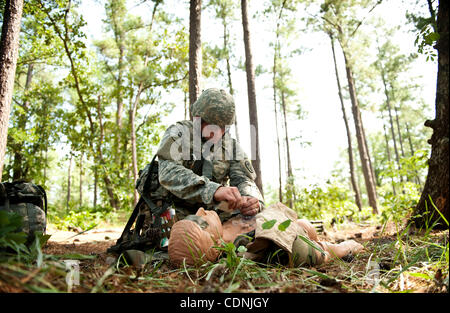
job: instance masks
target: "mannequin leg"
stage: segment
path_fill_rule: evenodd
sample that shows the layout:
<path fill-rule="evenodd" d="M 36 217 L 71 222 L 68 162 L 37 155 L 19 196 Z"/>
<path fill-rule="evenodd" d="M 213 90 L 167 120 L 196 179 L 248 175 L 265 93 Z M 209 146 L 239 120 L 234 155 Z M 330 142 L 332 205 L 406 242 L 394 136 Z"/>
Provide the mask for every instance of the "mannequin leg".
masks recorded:
<path fill-rule="evenodd" d="M 297 224 L 301 226 L 307 233 L 308 237 L 312 240 L 317 242 L 318 240 L 317 232 L 316 231 L 314 227 L 308 220 L 304 219 L 298 219 L 297 222 Z"/>
<path fill-rule="evenodd" d="M 331 258 L 335 258 L 336 257 L 341 258 L 349 254 L 350 253 L 354 253 L 358 252 L 363 249 L 362 245 L 353 240 L 348 240 L 338 244 L 334 244 L 326 242 L 320 242 L 321 246 L 325 248 L 323 249 L 328 252 Z"/>
<path fill-rule="evenodd" d="M 310 239 L 315 242 L 326 252 L 325 257 L 318 251 L 316 249 L 314 252 L 319 263 L 327 262 L 336 257 L 341 258 L 349 254 L 358 252 L 363 249 L 363 246 L 353 240 L 349 240 L 342 242 L 338 244 L 334 244 L 324 241 L 319 241 L 316 230 L 312 224 L 308 220 L 304 219 L 299 219 L 295 222 L 305 230 L 309 238 Z"/>

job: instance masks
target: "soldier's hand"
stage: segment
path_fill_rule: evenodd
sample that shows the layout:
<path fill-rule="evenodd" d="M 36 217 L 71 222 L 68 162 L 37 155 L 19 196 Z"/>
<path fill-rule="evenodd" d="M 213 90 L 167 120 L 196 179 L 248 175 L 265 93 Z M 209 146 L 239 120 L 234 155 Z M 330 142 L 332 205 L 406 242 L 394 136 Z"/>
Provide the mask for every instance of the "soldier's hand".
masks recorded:
<path fill-rule="evenodd" d="M 260 208 L 260 204 L 258 199 L 253 197 L 243 196 L 243 203 L 241 209 L 240 207 L 241 214 L 251 216 L 255 215 L 259 212 Z"/>
<path fill-rule="evenodd" d="M 229 205 L 229 209 L 232 210 L 238 209 L 242 207 L 243 198 L 240 194 L 239 190 L 235 187 L 219 187 L 214 194 L 214 199 L 217 201 L 227 201 Z"/>

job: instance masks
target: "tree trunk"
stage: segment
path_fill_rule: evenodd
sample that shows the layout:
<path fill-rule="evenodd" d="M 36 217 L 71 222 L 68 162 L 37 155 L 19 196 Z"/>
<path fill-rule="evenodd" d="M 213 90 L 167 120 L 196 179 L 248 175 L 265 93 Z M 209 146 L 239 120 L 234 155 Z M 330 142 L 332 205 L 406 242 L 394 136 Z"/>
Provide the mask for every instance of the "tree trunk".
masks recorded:
<path fill-rule="evenodd" d="M 384 136 L 385 140 L 386 152 L 388 158 L 388 162 L 391 163 L 392 159 L 391 158 L 391 153 L 389 147 L 389 143 L 388 136 L 384 122 L 384 117 L 381 109 L 381 115 L 383 123 L 383 128 Z M 395 194 L 396 196 L 395 182 L 393 177 L 391 177 L 391 182 L 394 196 Z"/>
<path fill-rule="evenodd" d="M 45 189 L 46 187 L 47 174 L 48 158 L 48 144 L 46 145 L 45 156 L 45 161 L 43 171 L 43 183 Z"/>
<path fill-rule="evenodd" d="M 289 203 L 290 208 L 294 208 L 294 203 L 295 197 L 293 185 L 294 185 L 294 179 L 292 167 L 290 154 L 289 139 L 287 125 L 287 118 L 286 109 L 285 94 L 283 90 L 281 92 L 281 101 L 283 113 L 285 136 L 286 150 L 287 162 L 288 190 L 291 194 L 290 196 Z"/>
<path fill-rule="evenodd" d="M 410 150 L 411 156 L 414 156 L 415 152 L 412 141 L 409 127 L 409 123 L 406 122 L 405 125 L 406 133 Z M 416 179 L 416 183 L 421 186 L 422 186 L 422 181 L 417 170 L 415 170 L 416 176 L 415 174 Z"/>
<path fill-rule="evenodd" d="M 435 210 L 434 206 L 438 209 L 443 216 L 449 221 L 449 140 L 450 136 L 449 119 L 449 15 L 449 2 L 440 0 L 437 18 L 437 29 L 440 36 L 437 42 L 436 46 L 438 53 L 438 63 L 437 84 L 436 99 L 435 103 L 436 119 L 425 121 L 425 126 L 431 127 L 433 130 L 432 138 L 428 141 L 431 145 L 431 156 L 428 162 L 428 173 L 424 188 L 421 197 L 414 212 L 423 216 L 419 217 L 413 218 L 416 226 L 421 227 L 427 225 L 427 219 L 429 225 L 439 220 L 437 228 L 448 229 L 448 223 L 443 222 L 440 216 Z M 433 212 L 432 216 L 423 214 L 427 211 Z"/>
<path fill-rule="evenodd" d="M 66 206 L 68 211 L 70 209 L 69 202 L 70 204 L 71 194 L 71 176 L 72 158 L 72 152 L 70 155 L 68 171 L 67 189 L 67 201 Z"/>
<path fill-rule="evenodd" d="M 114 136 L 113 143 L 114 159 L 117 164 L 121 164 L 121 155 L 120 151 L 125 151 L 126 149 L 121 148 L 123 117 L 123 84 L 124 68 L 125 48 L 124 41 L 126 36 L 125 23 L 124 18 L 126 14 L 126 8 L 124 2 L 120 0 L 109 0 L 106 6 L 106 15 L 113 32 L 115 48 L 119 51 L 116 59 L 117 65 L 117 75 L 114 75 L 112 68 L 110 75 L 115 79 L 115 89 L 114 91 L 116 103 L 116 110 L 115 114 L 116 120 L 116 127 L 113 132 Z"/>
<path fill-rule="evenodd" d="M 117 86 L 118 89 L 116 102 L 117 101 L 116 121 L 117 127 L 118 125 L 119 133 L 122 126 L 123 104 L 122 89 L 123 64 L 124 52 L 124 47 L 122 42 L 123 38 L 119 37 L 120 42 L 116 42 L 119 47 L 118 71 Z M 120 135 L 118 138 L 118 145 L 120 142 Z"/>
<path fill-rule="evenodd" d="M 399 141 L 400 149 L 402 157 L 405 157 L 405 155 L 403 143 L 403 138 L 400 127 L 399 116 L 398 108 L 394 105 L 394 109 L 396 122 L 398 137 L 399 137 Z"/>
<path fill-rule="evenodd" d="M 278 194 L 279 192 L 279 201 L 283 203 L 282 181 L 282 175 L 281 154 L 280 141 L 279 137 L 278 116 L 277 102 L 276 91 L 277 91 L 276 84 L 276 72 L 277 74 L 276 65 L 277 56 L 276 47 L 275 49 L 274 57 L 273 72 L 273 88 L 274 108 L 275 130 L 277 145 L 278 163 L 279 189 Z"/>
<path fill-rule="evenodd" d="M 394 129 L 394 124 L 392 115 L 392 111 L 389 94 L 385 77 L 384 70 L 385 69 L 381 68 L 381 72 L 382 80 L 384 88 L 384 92 L 386 97 L 386 105 L 388 109 L 389 123 L 394 146 L 394 151 L 396 159 L 397 166 L 399 171 L 401 170 L 400 159 L 398 150 L 397 145 L 397 141 Z M 399 175 L 400 180 L 403 181 L 403 176 Z"/>
<path fill-rule="evenodd" d="M 362 208 L 362 203 L 360 191 L 357 182 L 356 178 L 354 165 L 353 150 L 351 136 L 351 132 L 349 126 L 343 99 L 342 91 L 340 82 L 335 53 L 334 42 L 331 33 L 329 35 L 330 37 L 334 64 L 339 97 L 346 131 L 347 136 L 349 164 L 351 185 L 355 194 L 355 202 L 359 210 L 363 209 Z"/>
<path fill-rule="evenodd" d="M 144 90 L 144 83 L 140 81 L 134 102 L 130 105 L 130 122 L 131 136 L 132 158 L 132 171 L 134 180 L 133 181 L 133 186 L 135 186 L 138 178 L 138 169 L 137 152 L 136 133 L 135 120 L 136 116 L 137 108 L 139 104 L 141 95 Z M 134 189 L 133 200 L 133 207 L 135 207 L 139 199 L 139 195 L 135 187 Z M 148 64 L 148 57 L 146 54 L 144 61 L 144 69 Z M 155 8 L 156 10 L 156 3 Z"/>
<path fill-rule="evenodd" d="M 247 79 L 248 98 L 249 106 L 249 115 L 250 123 L 254 128 L 255 132 L 254 136 L 251 136 L 252 145 L 254 148 L 254 155 L 252 155 L 252 163 L 257 176 L 255 182 L 263 196 L 263 191 L 260 161 L 259 136 L 258 127 L 258 120 L 255 85 L 255 74 L 253 65 L 250 36 L 249 25 L 247 13 L 247 0 L 241 0 L 242 19 L 244 39 L 246 62 L 245 60 Z M 252 135 L 252 132 L 249 133 Z"/>
<path fill-rule="evenodd" d="M 44 117 L 43 127 L 45 130 L 45 136 L 44 140 L 45 148 L 45 155 L 43 165 L 43 185 L 45 189 L 46 187 L 47 176 L 48 160 L 49 140 L 49 135 L 48 131 L 49 127 L 48 126 L 49 118 L 48 109 L 49 105 L 45 100 L 42 104 L 43 115 Z"/>
<path fill-rule="evenodd" d="M 93 205 L 94 209 L 96 208 L 97 204 L 97 195 L 98 177 L 97 167 L 95 164 L 94 169 L 94 190 Z"/>
<path fill-rule="evenodd" d="M 388 138 L 386 130 L 386 127 L 383 123 L 383 128 L 385 139 L 386 150 L 388 158 L 388 162 L 391 163 L 391 155 L 388 142 Z M 394 196 L 395 194 L 396 196 L 395 182 L 393 177 L 391 177 L 391 182 Z"/>
<path fill-rule="evenodd" d="M 285 3 L 286 1 L 284 0 L 280 9 L 277 20 L 276 31 L 276 38 L 274 46 L 273 72 L 272 82 L 273 86 L 274 113 L 275 123 L 275 129 L 277 144 L 278 161 L 279 183 L 279 201 L 283 203 L 283 196 L 282 175 L 282 167 L 281 148 L 279 131 L 278 120 L 278 110 L 277 93 L 277 89 L 276 79 L 278 72 L 277 62 L 279 55 L 279 34 L 280 22 Z"/>
<path fill-rule="evenodd" d="M 116 163 L 122 163 L 120 150 L 122 150 L 120 146 L 121 146 L 122 127 L 123 103 L 122 89 L 123 73 L 123 69 L 124 47 L 122 41 L 124 40 L 121 35 L 116 36 L 116 43 L 119 49 L 118 69 L 117 88 L 117 99 L 116 124 L 117 128 L 115 134 L 116 132 L 115 153 L 115 159 Z M 125 147 L 122 151 L 126 151 Z M 119 167 L 123 169 L 123 166 Z M 120 170 L 119 173 L 120 176 Z"/>
<path fill-rule="evenodd" d="M 293 176 L 292 166 L 291 161 L 290 155 L 289 140 L 287 125 L 287 118 L 286 109 L 285 94 L 283 90 L 281 92 L 281 104 L 283 113 L 283 117 L 285 133 L 286 152 L 287 158 L 287 168 L 288 176 Z"/>
<path fill-rule="evenodd" d="M 25 178 L 23 174 L 23 143 L 19 142 L 15 148 L 14 156 L 13 171 L 13 180 L 17 180 Z M 21 130 L 25 131 L 26 127 L 26 123 L 29 116 L 27 116 L 29 103 L 27 97 L 22 106 L 24 111 L 18 118 L 18 125 L 17 127 Z M 33 74 L 33 70 L 34 64 L 30 63 L 28 66 L 26 80 L 24 90 L 25 95 L 30 87 Z"/>
<path fill-rule="evenodd" d="M 184 92 L 184 119 L 187 120 L 188 120 L 188 111 L 187 98 L 187 94 L 188 93 Z"/>
<path fill-rule="evenodd" d="M 143 88 L 143 83 L 140 83 L 136 96 L 135 100 L 132 105 L 130 109 L 130 117 L 131 135 L 132 157 L 132 166 L 133 182 L 133 186 L 135 186 L 136 182 L 138 178 L 138 173 L 137 154 L 136 135 L 135 120 L 137 108 Z M 133 208 L 137 204 L 139 197 L 137 190 L 134 187 L 133 201 Z"/>
<path fill-rule="evenodd" d="M 7 141 L 8 126 L 10 117 L 11 105 L 18 54 L 19 38 L 23 6 L 23 0 L 6 0 L 5 5 L 0 46 L 0 182 L 2 177 Z"/>
<path fill-rule="evenodd" d="M 405 156 L 405 154 L 403 142 L 403 138 L 400 126 L 399 118 L 399 114 L 397 106 L 394 105 L 395 120 L 396 122 L 398 137 L 399 140 L 400 150 L 402 158 L 406 157 Z M 415 178 L 417 183 L 421 186 L 421 182 L 417 172 L 417 170 L 415 170 L 416 174 Z M 408 181 L 412 181 L 408 174 L 406 177 L 407 182 Z"/>
<path fill-rule="evenodd" d="M 83 185 L 83 153 L 81 153 L 80 158 L 80 164 L 79 175 L 80 173 L 79 182 L 79 199 L 80 207 L 82 207 L 83 199 L 83 191 L 82 193 Z"/>
<path fill-rule="evenodd" d="M 376 191 L 373 171 L 373 167 L 371 165 L 370 158 L 363 127 L 363 124 L 359 108 L 353 76 L 349 62 L 346 53 L 345 49 L 342 49 L 344 56 L 347 78 L 349 89 L 350 97 L 352 105 L 352 111 L 354 119 L 357 140 L 358 146 L 362 167 L 366 188 L 369 200 L 369 205 L 372 207 L 373 213 L 378 213 Z"/>
<path fill-rule="evenodd" d="M 374 181 L 374 186 L 376 187 L 378 181 L 377 180 L 377 176 L 376 178 L 375 172 L 372 161 L 370 157 L 370 151 L 367 140 L 367 136 L 366 136 L 364 127 L 362 127 L 362 132 L 363 142 L 365 146 L 365 150 L 367 151 L 368 159 L 370 167 L 370 173 L 372 177 L 373 183 Z M 362 123 L 362 118 L 361 113 L 358 105 L 359 118 L 361 121 Z"/>
<path fill-rule="evenodd" d="M 407 134 L 408 140 L 410 151 L 411 156 L 413 156 L 415 154 L 415 150 L 413 146 L 411 136 L 409 127 L 409 123 L 405 123 L 406 132 Z"/>
<path fill-rule="evenodd" d="M 137 154 L 136 140 L 135 119 L 136 112 L 133 108 L 130 113 L 131 133 L 132 133 L 131 137 L 132 153 L 132 165 L 133 181 L 133 185 L 134 187 L 138 178 Z M 137 204 L 138 200 L 138 194 L 136 190 L 137 189 L 134 189 L 133 198 L 133 207 Z"/>
<path fill-rule="evenodd" d="M 229 91 L 230 95 L 234 96 L 234 91 L 232 83 L 231 70 L 230 59 L 229 55 L 228 42 L 228 35 L 226 19 L 225 15 L 223 15 L 223 21 L 222 19 L 223 24 L 224 38 L 224 45 L 223 49 L 225 49 L 227 74 Z M 236 113 L 234 124 L 235 128 L 236 139 L 239 143 L 240 141 L 238 127 L 237 116 L 238 114 Z"/>
<path fill-rule="evenodd" d="M 196 101 L 200 94 L 200 84 L 202 69 L 202 57 L 201 34 L 201 0 L 190 0 L 190 17 L 189 40 L 189 96 L 190 104 L 189 115 L 192 120 L 191 112 L 191 108 L 192 104 Z"/>
<path fill-rule="evenodd" d="M 102 168 L 104 173 L 102 178 L 104 182 L 109 201 L 111 207 L 117 210 L 119 206 L 118 200 L 114 192 L 112 182 L 104 165 L 105 163 L 103 156 L 102 148 L 104 135 L 104 131 L 102 118 L 101 105 L 101 98 L 102 97 L 98 96 L 97 108 L 98 120 L 99 118 L 100 137 L 97 146 L 96 152 L 99 159 L 99 163 Z M 93 144 L 91 148 L 93 152 L 95 151 L 93 146 Z"/>
<path fill-rule="evenodd" d="M 120 209 L 119 208 L 119 202 L 116 195 L 115 194 L 112 185 L 113 184 L 111 180 L 108 175 L 104 174 L 103 179 L 108 196 L 109 202 L 112 208 L 113 208 L 116 210 Z M 104 168 L 104 161 L 105 160 L 101 159 L 101 163 Z"/>

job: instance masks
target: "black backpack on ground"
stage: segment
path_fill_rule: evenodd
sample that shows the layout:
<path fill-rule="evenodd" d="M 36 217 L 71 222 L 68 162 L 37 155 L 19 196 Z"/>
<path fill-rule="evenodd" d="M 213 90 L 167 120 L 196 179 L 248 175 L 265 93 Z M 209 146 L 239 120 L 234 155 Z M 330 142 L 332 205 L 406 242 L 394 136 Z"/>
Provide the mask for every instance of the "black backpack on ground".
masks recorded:
<path fill-rule="evenodd" d="M 22 227 L 18 231 L 22 231 L 27 234 L 27 244 L 31 243 L 34 239 L 35 232 L 45 233 L 47 221 L 47 198 L 46 193 L 42 186 L 23 181 L 16 181 L 12 182 L 0 182 L 0 211 L 14 212 L 23 217 Z"/>

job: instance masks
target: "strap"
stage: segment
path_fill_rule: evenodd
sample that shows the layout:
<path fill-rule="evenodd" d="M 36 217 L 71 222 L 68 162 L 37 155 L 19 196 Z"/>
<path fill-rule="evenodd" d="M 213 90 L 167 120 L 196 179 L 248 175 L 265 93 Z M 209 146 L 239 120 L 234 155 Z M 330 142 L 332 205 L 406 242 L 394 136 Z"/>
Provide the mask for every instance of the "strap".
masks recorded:
<path fill-rule="evenodd" d="M 140 214 L 137 219 L 136 224 L 134 229 L 133 238 L 136 239 L 139 237 L 139 233 L 142 228 L 143 224 L 144 224 L 145 216 L 144 214 Z"/>
<path fill-rule="evenodd" d="M 44 204 L 44 208 L 45 214 L 47 217 L 47 204 L 48 206 L 47 196 L 45 191 L 43 187 L 39 185 L 36 185 L 38 188 L 43 194 L 45 203 Z"/>
<path fill-rule="evenodd" d="M 195 160 L 194 163 L 193 168 L 193 172 L 198 175 L 201 176 L 202 174 L 203 163 L 204 159 L 203 158 L 200 160 Z"/>
<path fill-rule="evenodd" d="M 146 194 L 149 189 L 151 181 L 151 174 L 153 171 L 154 167 L 156 163 L 155 160 L 157 156 L 157 154 L 155 154 L 151 161 L 150 166 L 145 183 L 144 184 L 143 190 L 143 194 Z"/>
<path fill-rule="evenodd" d="M 203 162 L 202 172 L 202 176 L 204 176 L 211 180 L 212 179 L 213 165 L 211 160 L 205 159 Z"/>
<path fill-rule="evenodd" d="M 146 180 L 144 184 L 143 190 L 142 192 L 141 199 L 143 199 L 149 208 L 152 214 L 152 215 L 156 216 L 156 220 L 155 221 L 158 226 L 159 226 L 161 222 L 159 217 L 165 210 L 168 206 L 168 204 L 164 209 L 164 205 L 162 208 L 158 208 L 154 202 L 148 196 L 148 191 L 151 183 L 152 173 L 156 164 L 156 160 L 157 154 L 155 154 L 152 159 Z"/>
<path fill-rule="evenodd" d="M 165 211 L 164 206 L 164 205 L 160 208 L 159 209 L 156 205 L 147 195 L 143 194 L 141 197 L 143 198 L 145 202 L 149 207 L 152 214 L 156 214 L 158 216 L 164 212 Z M 169 205 L 166 205 L 166 209 L 168 206 Z"/>
<path fill-rule="evenodd" d="M 142 198 L 140 198 L 133 211 L 122 233 L 120 238 L 117 240 L 117 244 L 118 244 L 122 241 L 125 234 L 128 233 L 128 232 L 135 221 L 137 216 L 139 212 L 140 205 L 142 204 Z"/>

